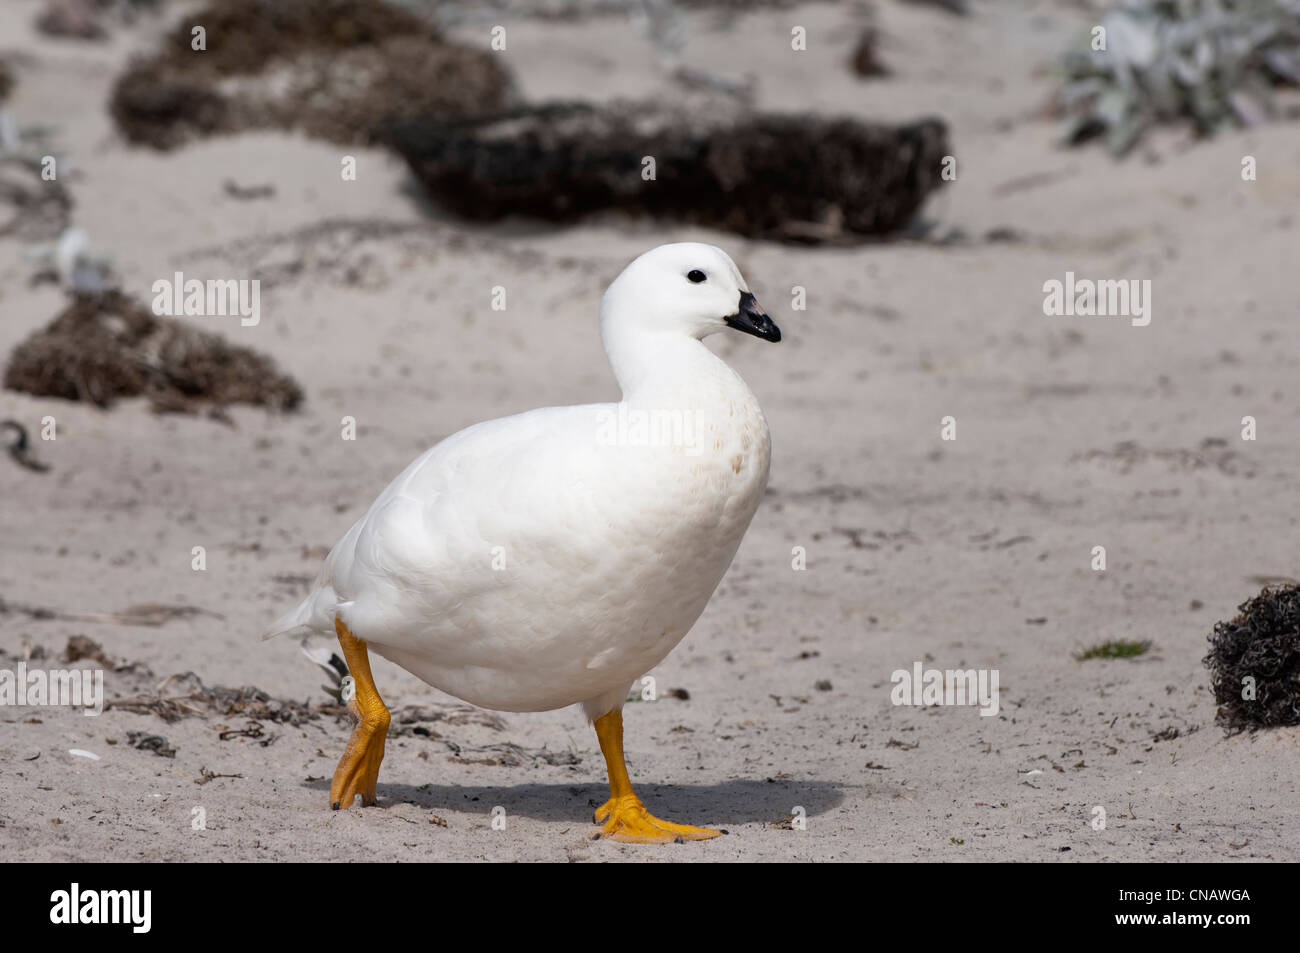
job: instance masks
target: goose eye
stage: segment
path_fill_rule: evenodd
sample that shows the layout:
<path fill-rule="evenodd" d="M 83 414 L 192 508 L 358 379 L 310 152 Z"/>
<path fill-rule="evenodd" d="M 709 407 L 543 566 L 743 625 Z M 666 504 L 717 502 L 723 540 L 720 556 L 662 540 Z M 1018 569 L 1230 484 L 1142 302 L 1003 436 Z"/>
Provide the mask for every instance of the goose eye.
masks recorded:
<path fill-rule="evenodd" d="M 706 280 L 706 276 L 703 271 L 696 269 L 689 272 L 687 275 L 688 280 L 694 283 L 701 283 Z"/>

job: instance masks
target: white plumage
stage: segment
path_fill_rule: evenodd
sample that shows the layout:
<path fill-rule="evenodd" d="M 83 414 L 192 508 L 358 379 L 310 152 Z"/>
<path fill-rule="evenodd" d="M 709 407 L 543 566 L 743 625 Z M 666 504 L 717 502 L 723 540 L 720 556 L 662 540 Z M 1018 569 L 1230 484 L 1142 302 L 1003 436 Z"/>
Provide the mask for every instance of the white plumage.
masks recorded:
<path fill-rule="evenodd" d="M 369 647 L 443 691 L 485 708 L 512 711 L 546 710 L 581 702 L 592 719 L 620 706 L 633 682 L 661 661 L 693 626 L 729 565 L 764 493 L 770 458 L 769 431 L 757 401 L 740 377 L 701 343 L 703 337 L 730 325 L 773 341 L 780 333 L 756 304 L 730 257 L 714 246 L 685 243 L 658 247 L 635 260 L 611 285 L 601 303 L 601 335 L 623 395 L 622 403 L 544 408 L 475 425 L 448 437 L 407 466 L 330 552 L 308 598 L 272 626 L 266 637 L 304 627 L 332 635 L 335 615 Z"/>

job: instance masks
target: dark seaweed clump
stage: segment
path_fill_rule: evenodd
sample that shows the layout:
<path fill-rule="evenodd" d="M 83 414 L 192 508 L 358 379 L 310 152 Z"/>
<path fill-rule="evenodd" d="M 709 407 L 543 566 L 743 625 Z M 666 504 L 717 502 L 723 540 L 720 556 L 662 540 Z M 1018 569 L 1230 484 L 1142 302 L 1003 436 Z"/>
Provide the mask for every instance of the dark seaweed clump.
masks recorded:
<path fill-rule="evenodd" d="M 465 217 L 490 220 L 519 213 L 560 223 L 602 210 L 617 210 L 724 229 L 751 237 L 815 242 L 889 233 L 905 226 L 930 192 L 941 186 L 941 158 L 949 151 L 946 126 L 934 118 L 904 125 L 868 124 L 850 118 L 695 111 L 640 102 L 617 102 L 609 104 L 553 103 L 518 108 L 498 116 L 448 122 L 428 118 L 396 124 L 383 139 L 402 154 L 423 186 L 444 206 Z M 655 176 L 642 176 L 647 157 L 655 161 Z"/>
<path fill-rule="evenodd" d="M 4 375 L 4 388 L 36 395 L 87 401 L 106 408 L 121 397 L 147 396 L 158 411 L 196 412 L 202 403 L 218 407 L 233 403 L 247 403 L 287 411 L 299 405 L 303 392 L 295 380 L 280 372 L 272 359 L 169 317 L 159 317 L 115 289 L 102 293 L 73 295 L 69 306 L 46 327 L 16 345 Z"/>
<path fill-rule="evenodd" d="M 1240 614 L 1229 622 L 1216 622 L 1204 664 L 1209 668 L 1218 709 L 1217 719 L 1231 733 L 1252 729 L 1300 724 L 1300 584 L 1266 588 L 1239 607 Z M 1248 684 L 1247 679 L 1253 679 L 1254 698 L 1242 698 Z"/>
<path fill-rule="evenodd" d="M 167 151 L 195 138 L 259 128 L 292 129 L 339 144 L 369 144 L 382 126 L 413 117 L 459 117 L 506 106 L 513 94 L 513 79 L 496 54 L 451 43 L 421 18 L 392 4 L 373 0 L 215 0 L 177 23 L 154 56 L 134 61 L 117 79 L 109 108 L 120 130 L 131 141 Z M 191 31 L 196 24 L 205 27 L 207 48 L 199 52 L 191 48 Z"/>

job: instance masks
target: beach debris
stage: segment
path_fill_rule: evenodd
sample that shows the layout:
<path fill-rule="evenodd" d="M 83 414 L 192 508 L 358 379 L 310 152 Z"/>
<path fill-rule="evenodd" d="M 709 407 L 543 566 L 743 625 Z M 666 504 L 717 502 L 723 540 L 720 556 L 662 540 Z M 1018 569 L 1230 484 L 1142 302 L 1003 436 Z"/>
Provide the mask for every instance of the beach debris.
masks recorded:
<path fill-rule="evenodd" d="M 1196 4 L 1177 0 L 1122 0 L 1101 17 L 1105 49 L 1098 49 L 1101 35 L 1095 31 L 1081 41 L 1087 49 L 1070 51 L 1063 60 L 1064 81 L 1055 98 L 1054 111 L 1063 118 L 1060 138 L 1070 145 L 1101 137 L 1114 155 L 1122 156 L 1132 149 L 1147 131 L 1158 124 L 1187 123 L 1197 136 L 1208 136 L 1227 126 L 1253 126 L 1276 114 L 1272 93 L 1276 86 L 1300 86 L 1300 7 L 1292 0 L 1215 0 Z"/>
<path fill-rule="evenodd" d="M 607 16 L 631 20 L 640 23 L 669 15 L 667 11 L 708 11 L 726 23 L 732 16 L 759 10 L 783 10 L 807 4 L 810 0 L 397 0 L 405 5 L 431 7 L 439 23 L 454 25 L 502 22 L 506 20 L 535 19 L 545 21 L 575 21 Z M 838 0 L 820 0 L 824 3 L 832 3 Z"/>
<path fill-rule="evenodd" d="M 1246 577 L 1249 582 L 1267 587 L 1283 585 L 1300 585 L 1300 580 L 1290 576 L 1274 574 L 1253 574 Z"/>
<path fill-rule="evenodd" d="M 101 645 L 88 637 L 83 635 L 75 635 L 69 638 L 63 653 L 63 659 L 66 664 L 86 659 L 96 662 L 106 668 L 113 669 L 117 667 L 104 651 Z"/>
<path fill-rule="evenodd" d="M 582 758 L 574 751 L 551 751 L 545 748 L 528 749 L 513 743 L 502 743 L 476 747 L 462 746 L 444 739 L 443 743 L 454 753 L 447 756 L 447 761 L 458 764 L 507 767 L 536 766 L 541 763 L 553 766 L 566 766 L 582 764 Z"/>
<path fill-rule="evenodd" d="M 177 749 L 171 746 L 164 736 L 141 731 L 129 731 L 127 735 L 129 746 L 138 750 L 151 751 L 160 757 L 175 758 Z"/>
<path fill-rule="evenodd" d="M 373 219 L 330 218 L 293 228 L 246 236 L 238 240 L 191 250 L 186 259 L 195 268 L 221 266 L 261 281 L 263 285 L 292 283 L 309 280 L 322 286 L 381 288 L 387 285 L 392 254 L 429 257 L 454 244 L 469 243 L 478 247 L 488 247 L 487 240 L 473 241 L 460 230 L 425 221 L 396 222 Z M 525 260 L 526 256 L 516 253 L 516 260 Z"/>
<path fill-rule="evenodd" d="M 889 75 L 889 70 L 880 59 L 878 50 L 879 40 L 879 31 L 873 26 L 865 26 L 860 32 L 850 59 L 850 66 L 855 74 L 863 79 L 877 78 Z"/>
<path fill-rule="evenodd" d="M 74 613 L 47 607 L 7 601 L 0 596 L 0 614 L 21 613 L 35 620 L 55 620 L 133 625 L 155 627 L 177 618 L 187 618 L 203 615 L 219 619 L 224 618 L 220 614 L 195 607 L 149 603 L 132 605 L 122 610 L 106 613 Z M 36 652 L 44 653 L 43 648 L 37 647 Z"/>
<path fill-rule="evenodd" d="M 193 671 L 168 676 L 150 692 L 108 701 L 104 709 L 120 709 L 141 714 L 152 714 L 169 723 L 194 715 L 243 716 L 251 720 L 266 721 L 299 726 L 324 714 L 343 714 L 346 710 L 335 706 L 312 706 L 298 702 L 277 700 L 259 689 L 247 686 L 232 688 L 217 686 L 208 688 Z"/>
<path fill-rule="evenodd" d="M 117 290 L 94 294 L 72 294 L 67 308 L 48 325 L 15 346 L 4 376 L 4 388 L 35 395 L 85 401 L 107 409 L 119 398 L 144 395 L 158 412 L 196 412 L 200 406 L 245 403 L 280 411 L 291 411 L 302 401 L 302 389 L 292 378 L 280 372 L 272 359 L 178 320 L 158 316 Z"/>
<path fill-rule="evenodd" d="M 194 779 L 194 783 L 200 785 L 204 785 L 217 778 L 243 779 L 243 775 L 238 773 L 228 774 L 217 773 L 209 770 L 206 766 L 201 766 L 200 771 L 200 778 Z"/>
<path fill-rule="evenodd" d="M 28 433 L 25 427 L 17 421 L 12 419 L 0 420 L 0 432 L 13 435 L 6 440 L 6 449 L 12 459 L 24 468 L 37 472 L 45 472 L 49 470 L 49 466 L 31 455 Z"/>
<path fill-rule="evenodd" d="M 100 756 L 89 751 L 81 749 L 69 749 L 68 752 L 72 756 L 84 758 L 96 761 L 102 760 Z"/>
<path fill-rule="evenodd" d="M 325 717 L 344 724 L 349 718 L 348 708 L 340 704 L 321 704 L 273 697 L 263 690 L 250 686 L 207 686 L 193 671 L 170 675 L 151 689 L 128 697 L 112 699 L 106 702 L 105 709 L 117 709 L 155 716 L 169 723 L 193 716 L 206 717 L 243 718 L 248 726 L 256 726 L 259 730 L 219 728 L 228 737 L 261 737 L 259 722 L 298 727 Z M 395 706 L 391 711 L 390 737 L 413 735 L 437 738 L 442 736 L 426 726 L 437 723 L 450 727 L 478 726 L 500 731 L 507 727 L 499 715 L 456 702 Z M 263 742 L 269 745 L 275 735 Z"/>
<path fill-rule="evenodd" d="M 1160 463 L 1170 472 L 1213 470 L 1227 476 L 1253 477 L 1256 472 L 1256 465 L 1236 450 L 1231 449 L 1219 438 L 1205 438 L 1197 449 L 1175 448 L 1154 449 L 1143 447 L 1131 440 L 1121 441 L 1108 450 L 1092 450 L 1072 455 L 1071 462 L 1097 463 L 1125 475 L 1141 467 Z"/>
<path fill-rule="evenodd" d="M 102 0 L 48 0 L 35 19 L 36 28 L 46 35 L 79 40 L 104 40 L 107 36 L 107 31 L 102 20 L 102 15 L 108 4 Z"/>
<path fill-rule="evenodd" d="M 119 624 L 152 627 L 157 627 L 175 619 L 205 616 L 220 619 L 224 617 L 217 613 L 195 607 L 150 603 L 136 604 L 115 612 L 101 613 L 77 613 L 7 601 L 0 596 L 0 615 L 16 612 L 37 620 L 55 620 Z"/>
<path fill-rule="evenodd" d="M 35 21 L 36 28 L 47 35 L 64 38 L 96 41 L 106 39 L 110 27 L 133 24 L 142 14 L 156 15 L 165 0 L 47 0 Z"/>
<path fill-rule="evenodd" d="M 249 186 L 242 186 L 228 178 L 223 184 L 223 193 L 230 197 L 242 201 L 249 201 L 273 197 L 276 193 L 275 186 L 269 184 Z"/>
<path fill-rule="evenodd" d="M 1216 719 L 1229 734 L 1266 727 L 1300 725 L 1300 586 L 1296 585 L 1266 586 L 1258 595 L 1239 605 L 1239 614 L 1229 622 L 1217 622 L 1209 638 L 1210 649 L 1203 662 L 1210 672 L 1217 708 Z"/>
<path fill-rule="evenodd" d="M 370 0 L 220 0 L 188 16 L 167 33 L 157 55 L 133 62 L 115 83 L 109 109 L 127 139 L 166 151 L 198 137 L 257 128 L 294 129 L 340 144 L 373 143 L 377 129 L 411 116 L 458 117 L 501 108 L 513 100 L 513 79 L 497 55 L 486 49 L 472 49 L 448 42 L 432 24 L 395 4 Z M 193 23 L 205 26 L 207 48 L 198 56 L 191 48 Z"/>
<path fill-rule="evenodd" d="M 854 119 L 749 113 L 731 103 L 708 109 L 684 109 L 622 100 L 603 106 L 564 101 L 517 108 L 491 118 L 448 121 L 430 117 L 395 124 L 383 139 L 405 158 L 415 176 L 441 205 L 466 218 L 491 220 L 518 213 L 552 221 L 571 221 L 601 210 L 617 210 L 723 229 L 751 237 L 810 242 L 841 241 L 889 233 L 905 226 L 930 192 L 941 185 L 941 159 L 948 151 L 946 125 L 933 118 L 901 126 L 866 124 Z"/>
<path fill-rule="evenodd" d="M 268 747 L 280 736 L 273 734 L 267 735 L 263 730 L 262 724 L 258 720 L 248 719 L 243 728 L 236 729 L 223 725 L 217 726 L 219 740 L 227 741 L 233 738 L 245 738 L 259 741 L 260 747 Z"/>
<path fill-rule="evenodd" d="M 428 724 L 441 723 L 449 727 L 478 726 L 497 731 L 505 731 L 506 723 L 500 715 L 474 706 L 459 704 L 429 704 L 406 704 L 393 709 L 391 715 L 390 737 L 410 734 L 437 737 L 437 732 L 427 729 Z"/>
<path fill-rule="evenodd" d="M 965 15 L 969 13 L 969 0 L 901 0 L 901 2 L 914 6 L 928 6 L 935 7 L 948 13 L 958 15 Z"/>
<path fill-rule="evenodd" d="M 14 237 L 24 241 L 54 243 L 69 229 L 73 201 L 69 192 L 62 182 L 42 180 L 40 159 L 12 153 L 5 134 L 0 140 L 0 193 L 0 237 Z M 50 243 L 45 250 L 32 254 L 52 259 L 55 245 Z"/>

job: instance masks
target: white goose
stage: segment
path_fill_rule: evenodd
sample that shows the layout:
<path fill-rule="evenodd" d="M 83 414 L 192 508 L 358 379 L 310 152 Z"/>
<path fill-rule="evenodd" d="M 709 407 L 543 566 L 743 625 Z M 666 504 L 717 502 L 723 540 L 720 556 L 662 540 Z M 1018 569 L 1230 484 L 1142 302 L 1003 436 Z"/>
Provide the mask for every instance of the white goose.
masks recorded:
<path fill-rule="evenodd" d="M 621 403 L 545 408 L 478 424 L 446 438 L 407 466 L 330 552 L 309 596 L 270 628 L 265 637 L 304 628 L 336 633 L 355 683 L 351 705 L 359 721 L 331 783 L 332 808 L 373 804 L 389 717 L 370 676 L 368 647 L 439 689 L 481 707 L 509 711 L 540 711 L 581 703 L 594 724 L 608 768 L 611 797 L 595 814 L 603 837 L 640 843 L 711 838 L 718 831 L 666 822 L 650 815 L 632 789 L 623 759 L 621 710 L 632 683 L 664 659 L 696 621 L 729 566 L 765 490 L 770 458 L 769 431 L 758 403 L 747 384 L 700 340 L 730 327 L 776 343 L 781 332 L 753 298 L 735 264 L 720 248 L 683 242 L 657 247 L 634 260 L 607 289 L 600 308 L 602 341 L 623 395 Z"/>

